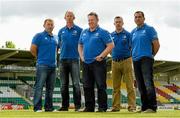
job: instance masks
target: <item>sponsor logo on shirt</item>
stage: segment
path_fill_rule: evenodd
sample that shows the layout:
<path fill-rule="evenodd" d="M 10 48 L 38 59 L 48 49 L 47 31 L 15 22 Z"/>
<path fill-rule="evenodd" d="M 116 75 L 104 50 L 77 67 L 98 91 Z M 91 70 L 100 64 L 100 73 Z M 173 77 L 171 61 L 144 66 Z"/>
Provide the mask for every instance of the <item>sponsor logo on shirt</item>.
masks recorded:
<path fill-rule="evenodd" d="M 99 33 L 95 33 L 95 36 L 98 37 L 99 35 Z"/>
<path fill-rule="evenodd" d="M 72 34 L 73 35 L 77 35 L 77 33 L 78 33 L 75 29 Z"/>

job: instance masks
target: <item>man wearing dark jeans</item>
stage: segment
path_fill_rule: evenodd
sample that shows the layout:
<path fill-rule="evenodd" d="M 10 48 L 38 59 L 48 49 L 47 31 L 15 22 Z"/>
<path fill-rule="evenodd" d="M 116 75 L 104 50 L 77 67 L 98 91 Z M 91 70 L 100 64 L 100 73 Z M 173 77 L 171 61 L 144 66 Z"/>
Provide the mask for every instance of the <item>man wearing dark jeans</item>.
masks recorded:
<path fill-rule="evenodd" d="M 75 17 L 73 12 L 71 11 L 67 11 L 65 14 L 66 26 L 60 29 L 58 35 L 59 39 L 60 57 L 60 71 L 61 87 L 62 105 L 62 107 L 58 110 L 61 111 L 68 111 L 69 103 L 69 75 L 71 76 L 73 88 L 73 98 L 75 107 L 75 111 L 79 111 L 79 110 L 81 106 L 81 100 L 80 81 L 79 57 L 78 50 L 78 43 L 80 35 L 82 30 L 83 29 L 76 25 L 75 25 L 73 21 L 74 21 Z"/>
<path fill-rule="evenodd" d="M 83 84 L 85 96 L 85 104 L 87 111 L 94 111 L 95 105 L 95 103 L 94 84 L 95 86 L 94 82 L 96 82 L 96 86 L 98 90 L 98 94 L 97 98 L 99 107 L 99 111 L 102 110 L 106 111 L 107 107 L 107 102 L 106 85 L 106 60 L 104 60 L 100 62 L 96 61 L 92 62 L 94 63 L 89 64 L 83 63 Z"/>
<path fill-rule="evenodd" d="M 137 83 L 141 98 L 142 105 L 141 108 L 141 112 L 148 113 L 154 113 L 157 111 L 157 107 L 156 94 L 153 79 L 153 69 L 154 57 L 158 51 L 160 46 L 157 35 L 157 33 L 153 27 L 148 25 L 145 22 L 144 24 L 145 19 L 144 14 L 142 11 L 136 11 L 134 15 L 134 20 L 137 25 L 137 27 L 131 32 L 132 36 L 132 55 L 134 67 L 135 74 Z"/>
<path fill-rule="evenodd" d="M 96 83 L 97 90 L 98 94 L 98 111 L 101 112 L 106 112 L 108 105 L 107 107 L 107 102 L 106 83 L 106 62 L 105 58 L 111 51 L 114 46 L 109 32 L 103 29 L 98 26 L 98 16 L 95 12 L 91 12 L 88 16 L 89 28 L 85 29 L 81 34 L 79 41 L 78 49 L 80 57 L 83 62 L 83 84 L 85 99 L 85 107 L 84 112 L 94 112 L 95 106 L 95 101 L 94 84 Z"/>
<path fill-rule="evenodd" d="M 52 32 L 54 27 L 54 23 L 52 19 L 47 19 L 44 21 L 44 25 L 45 31 L 41 32 L 42 33 L 37 33 L 34 37 L 32 41 L 31 48 L 30 50 L 33 56 L 37 58 L 36 75 L 36 79 L 34 87 L 34 97 L 33 101 L 34 105 L 34 111 L 37 112 L 42 112 L 42 94 L 44 83 L 46 88 L 45 99 L 45 103 L 44 107 L 45 111 L 50 112 L 54 110 L 53 105 L 53 94 L 54 84 L 56 76 L 56 57 L 57 45 L 58 45 L 57 41 Z"/>

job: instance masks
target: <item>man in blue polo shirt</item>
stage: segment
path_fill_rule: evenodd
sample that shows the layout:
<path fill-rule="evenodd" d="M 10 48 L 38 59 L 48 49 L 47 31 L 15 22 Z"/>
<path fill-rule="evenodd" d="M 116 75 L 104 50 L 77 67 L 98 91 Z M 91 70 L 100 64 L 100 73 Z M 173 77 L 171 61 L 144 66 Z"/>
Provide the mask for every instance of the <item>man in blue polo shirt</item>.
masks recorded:
<path fill-rule="evenodd" d="M 113 89 L 112 110 L 110 111 L 115 112 L 116 112 L 120 110 L 121 106 L 120 102 L 121 100 L 121 86 L 122 78 L 126 84 L 127 93 L 128 101 L 128 111 L 130 112 L 134 112 L 136 108 L 136 102 L 134 85 L 133 72 L 132 66 L 131 49 L 130 43 L 131 39 L 130 33 L 127 31 L 122 27 L 124 23 L 123 22 L 123 18 L 119 16 L 118 16 L 114 18 L 115 31 L 111 33 L 115 46 L 112 51 L 112 71 Z"/>
<path fill-rule="evenodd" d="M 114 46 L 110 35 L 109 32 L 103 29 L 98 26 L 98 20 L 99 22 L 98 15 L 94 12 L 92 12 L 88 14 L 88 16 L 89 28 L 84 30 L 81 34 L 79 41 L 78 49 L 80 57 L 83 62 L 83 84 L 85 99 L 85 107 L 84 112 L 94 112 L 95 106 L 95 101 L 94 84 L 96 83 L 97 90 L 98 94 L 98 104 L 99 106 L 98 111 L 101 112 L 106 112 L 107 108 L 107 102 L 106 83 L 106 62 L 105 58 L 111 51 Z"/>
<path fill-rule="evenodd" d="M 137 27 L 131 32 L 132 36 L 132 55 L 134 67 L 135 74 L 138 87 L 141 97 L 142 106 L 141 107 L 141 112 L 148 113 L 155 113 L 157 109 L 156 93 L 155 90 L 153 79 L 153 69 L 154 57 L 158 51 L 160 46 L 158 39 L 157 33 L 153 27 L 148 25 L 145 22 L 144 24 L 145 19 L 144 14 L 142 11 L 136 11 L 134 15 L 134 20 L 137 25 Z"/>
<path fill-rule="evenodd" d="M 58 35 L 59 39 L 60 55 L 60 71 L 61 87 L 62 105 L 62 107 L 58 110 L 61 111 L 68 111 L 69 103 L 69 75 L 71 75 L 72 82 L 73 88 L 73 98 L 75 107 L 75 111 L 79 111 L 79 110 L 81 106 L 81 100 L 80 81 L 80 74 L 79 63 L 78 44 L 79 38 L 82 30 L 83 29 L 76 25 L 75 25 L 73 21 L 74 21 L 75 17 L 73 12 L 71 11 L 67 11 L 65 14 L 66 26 L 60 29 Z"/>
<path fill-rule="evenodd" d="M 34 111 L 37 112 L 42 112 L 42 92 L 44 84 L 46 85 L 45 102 L 45 103 L 44 107 L 45 111 L 49 111 L 49 112 L 53 111 L 52 95 L 53 95 L 54 84 L 56 76 L 56 54 L 58 42 L 57 41 L 53 35 L 52 33 L 54 26 L 54 21 L 51 19 L 47 19 L 44 21 L 44 25 L 45 31 L 41 32 L 42 33 L 37 33 L 34 37 L 32 41 L 31 48 L 30 50 L 33 56 L 37 58 L 36 73 L 36 78 L 34 88 L 34 101 L 33 99 L 34 107 Z"/>

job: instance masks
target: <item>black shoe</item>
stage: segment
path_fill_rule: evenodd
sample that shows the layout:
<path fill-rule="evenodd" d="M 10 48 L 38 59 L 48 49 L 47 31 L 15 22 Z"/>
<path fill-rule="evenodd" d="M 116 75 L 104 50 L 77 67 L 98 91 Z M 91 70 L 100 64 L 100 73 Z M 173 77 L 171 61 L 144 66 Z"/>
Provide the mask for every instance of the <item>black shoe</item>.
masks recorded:
<path fill-rule="evenodd" d="M 62 107 L 57 111 L 68 111 L 68 108 Z"/>
<path fill-rule="evenodd" d="M 85 108 L 82 112 L 94 112 L 94 109 L 89 109 Z"/>
<path fill-rule="evenodd" d="M 95 112 L 106 112 L 106 110 L 100 108 L 101 109 L 97 109 L 99 110 Z"/>
<path fill-rule="evenodd" d="M 53 112 L 54 110 L 54 108 L 45 108 L 45 112 Z"/>

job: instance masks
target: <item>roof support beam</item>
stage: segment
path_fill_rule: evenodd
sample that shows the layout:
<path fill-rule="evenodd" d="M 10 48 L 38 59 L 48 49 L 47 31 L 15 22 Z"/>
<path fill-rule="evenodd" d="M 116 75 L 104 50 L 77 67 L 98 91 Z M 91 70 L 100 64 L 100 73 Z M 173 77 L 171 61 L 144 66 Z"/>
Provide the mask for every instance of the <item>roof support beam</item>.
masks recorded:
<path fill-rule="evenodd" d="M 154 69 L 154 73 L 164 73 L 170 71 L 172 71 L 180 68 L 180 64 L 176 64 L 178 65 L 168 66 L 170 67 L 158 68 Z"/>
<path fill-rule="evenodd" d="M 0 61 L 1 61 L 10 57 L 18 53 L 20 51 L 12 51 L 14 52 L 5 53 L 7 54 L 0 55 Z"/>

